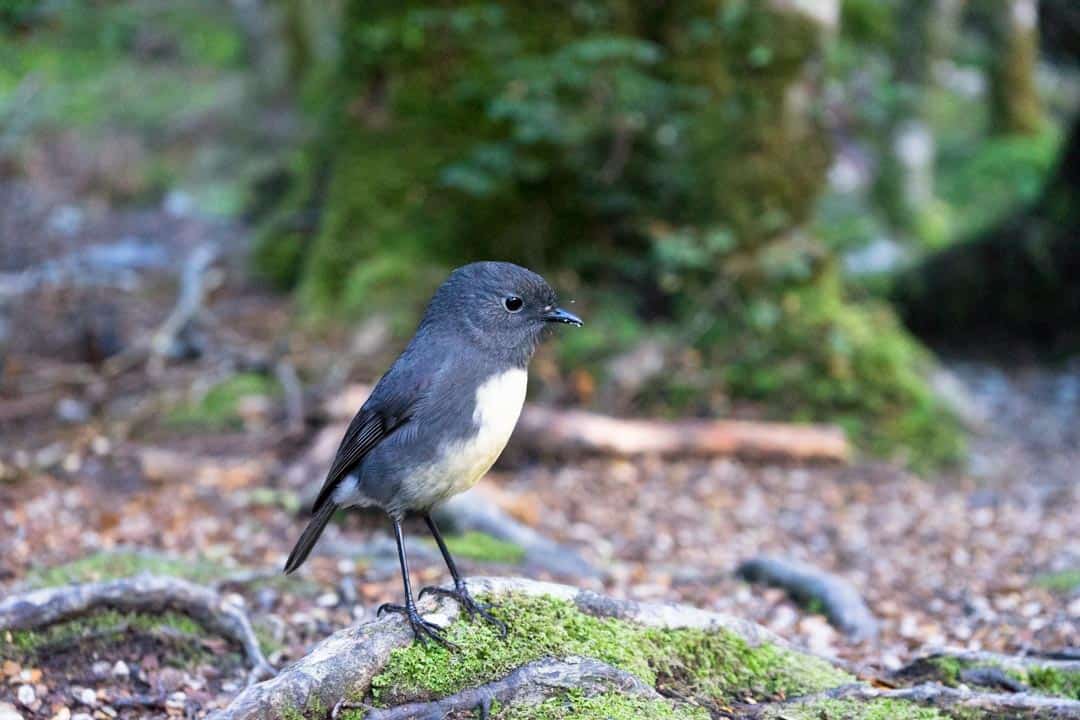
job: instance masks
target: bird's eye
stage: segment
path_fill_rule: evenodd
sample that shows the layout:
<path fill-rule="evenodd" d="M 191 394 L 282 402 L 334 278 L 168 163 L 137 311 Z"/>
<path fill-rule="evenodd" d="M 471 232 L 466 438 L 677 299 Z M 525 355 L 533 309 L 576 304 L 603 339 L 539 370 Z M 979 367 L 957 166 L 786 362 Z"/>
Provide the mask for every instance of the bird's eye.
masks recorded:
<path fill-rule="evenodd" d="M 507 311 L 514 313 L 519 312 L 523 307 L 523 301 L 520 297 L 511 295 L 504 299 L 503 303 Z"/>

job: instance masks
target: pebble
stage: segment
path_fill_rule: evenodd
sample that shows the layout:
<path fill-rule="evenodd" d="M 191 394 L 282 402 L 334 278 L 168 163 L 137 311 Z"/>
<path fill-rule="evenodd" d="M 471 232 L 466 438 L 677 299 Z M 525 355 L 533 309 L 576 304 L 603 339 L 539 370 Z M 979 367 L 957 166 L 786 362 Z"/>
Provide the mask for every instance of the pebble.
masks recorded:
<path fill-rule="evenodd" d="M 337 594 L 333 592 L 328 592 L 321 595 L 317 598 L 317 605 L 323 608 L 332 608 L 337 606 L 339 602 L 339 598 Z"/>
<path fill-rule="evenodd" d="M 20 685 L 17 691 L 17 698 L 20 704 L 29 707 L 33 705 L 37 699 L 34 689 L 31 685 Z"/>
<path fill-rule="evenodd" d="M 0 720 L 24 720 L 24 716 L 11 704 L 4 702 L 0 702 Z"/>
<path fill-rule="evenodd" d="M 95 691 L 89 688 L 80 688 L 75 695 L 76 699 L 81 703 L 88 706 L 94 706 L 97 701 L 97 697 Z"/>
<path fill-rule="evenodd" d="M 102 677 L 106 675 L 110 672 L 110 665 L 107 661 L 101 660 L 93 663 L 91 667 L 93 674 L 98 677 Z"/>
<path fill-rule="evenodd" d="M 187 698 L 186 694 L 182 691 L 176 691 L 168 696 L 166 703 L 166 708 L 182 710 L 185 706 Z"/>
<path fill-rule="evenodd" d="M 81 713 L 76 713 L 72 715 L 71 720 L 93 720 L 92 716 L 87 713 L 83 713 L 79 712 Z"/>
<path fill-rule="evenodd" d="M 72 715 L 70 710 L 68 707 L 64 706 L 52 716 L 51 720 L 71 720 Z"/>
<path fill-rule="evenodd" d="M 130 670 L 127 664 L 122 660 L 118 660 L 112 668 L 111 671 L 112 676 L 118 678 L 127 678 L 130 674 Z"/>

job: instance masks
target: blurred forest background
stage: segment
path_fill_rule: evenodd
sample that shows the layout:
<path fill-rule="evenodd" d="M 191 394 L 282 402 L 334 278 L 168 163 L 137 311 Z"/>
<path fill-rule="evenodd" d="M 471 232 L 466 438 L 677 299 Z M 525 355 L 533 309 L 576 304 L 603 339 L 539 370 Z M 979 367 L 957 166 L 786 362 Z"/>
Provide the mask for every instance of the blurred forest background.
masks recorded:
<path fill-rule="evenodd" d="M 1080 612 L 1080 527 L 1074 516 L 1080 428 L 1080 7 L 1074 0 L 730 0 L 469 3 L 288 0 L 0 0 L 0 582 L 10 588 L 55 584 L 150 567 L 214 583 L 280 563 L 348 415 L 410 335 L 430 293 L 451 268 L 478 259 L 511 259 L 543 273 L 587 324 L 546 344 L 534 365 L 530 400 L 625 418 L 730 418 L 838 425 L 855 451 L 846 465 L 736 458 L 565 458 L 521 443 L 497 471 L 499 512 L 561 544 L 581 564 L 553 565 L 488 529 L 457 540 L 481 567 L 518 565 L 637 597 L 675 597 L 751 617 L 819 649 L 865 659 L 865 650 L 780 594 L 762 595 L 729 573 L 739 560 L 770 549 L 823 566 L 856 582 L 883 623 L 875 661 L 894 668 L 920 647 L 947 642 L 975 648 L 1076 647 Z M 299 656 L 306 643 L 394 596 L 393 562 L 379 524 L 346 518 L 306 580 L 238 582 L 277 661 Z M 43 689 L 20 674 L 42 661 L 28 638 L 4 691 L 37 686 L 34 712 L 51 717 L 49 694 L 80 674 L 57 660 Z M 237 688 L 221 673 L 198 687 L 176 681 L 193 707 L 210 708 Z"/>

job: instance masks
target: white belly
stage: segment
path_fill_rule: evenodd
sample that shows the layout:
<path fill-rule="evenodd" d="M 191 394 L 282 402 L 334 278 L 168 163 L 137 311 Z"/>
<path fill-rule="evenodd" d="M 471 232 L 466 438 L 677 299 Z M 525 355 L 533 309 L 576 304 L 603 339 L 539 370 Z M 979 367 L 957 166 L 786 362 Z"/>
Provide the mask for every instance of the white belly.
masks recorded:
<path fill-rule="evenodd" d="M 477 428 L 476 435 L 469 439 L 447 443 L 440 454 L 442 461 L 420 471 L 424 478 L 417 478 L 418 500 L 420 505 L 433 504 L 471 488 L 491 467 L 504 449 L 517 423 L 525 398 L 527 386 L 527 372 L 522 369 L 514 369 L 492 377 L 486 381 L 477 389 L 473 420 Z"/>

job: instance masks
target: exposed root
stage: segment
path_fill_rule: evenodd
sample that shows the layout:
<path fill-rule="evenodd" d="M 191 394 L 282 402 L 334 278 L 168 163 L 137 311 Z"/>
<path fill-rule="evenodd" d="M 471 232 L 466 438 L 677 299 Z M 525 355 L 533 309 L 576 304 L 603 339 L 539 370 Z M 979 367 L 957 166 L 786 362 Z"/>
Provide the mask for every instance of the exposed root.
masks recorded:
<path fill-rule="evenodd" d="M 851 685 L 820 695 L 801 700 L 798 704 L 808 704 L 822 697 L 863 701 L 886 699 L 906 701 L 937 708 L 952 713 L 968 713 L 964 716 L 1034 720 L 1080 720 L 1080 701 L 1070 699 L 1023 693 L 983 693 L 926 683 L 907 688 L 888 690 L 880 690 L 864 685 Z"/>
<path fill-rule="evenodd" d="M 761 582 L 782 588 L 798 602 L 805 605 L 816 603 L 820 606 L 832 624 L 856 641 L 875 639 L 878 633 L 878 622 L 855 587 L 843 579 L 806 564 L 771 556 L 760 556 L 742 563 L 737 570 L 738 575 L 751 582 Z"/>
<path fill-rule="evenodd" d="M 405 720 L 447 716 L 452 713 L 489 707 L 493 701 L 503 704 L 535 704 L 570 691 L 579 692 L 587 696 L 613 691 L 649 699 L 657 699 L 661 697 L 652 687 L 633 675 L 592 658 L 568 658 L 564 660 L 545 659 L 526 664 L 516 669 L 504 678 L 433 701 L 406 704 L 391 708 L 368 710 L 364 720 Z M 360 704 L 339 702 L 330 717 L 337 718 L 342 710 L 368 707 Z"/>
<path fill-rule="evenodd" d="M 8 597 L 0 601 L 0 630 L 30 630 L 73 619 L 106 608 L 129 612 L 155 613 L 171 610 L 187 614 L 208 629 L 233 641 L 242 647 L 250 665 L 249 683 L 273 676 L 276 672 L 263 655 L 249 619 L 243 609 L 228 602 L 214 590 L 176 578 L 142 574 L 134 577 L 36 590 Z"/>

